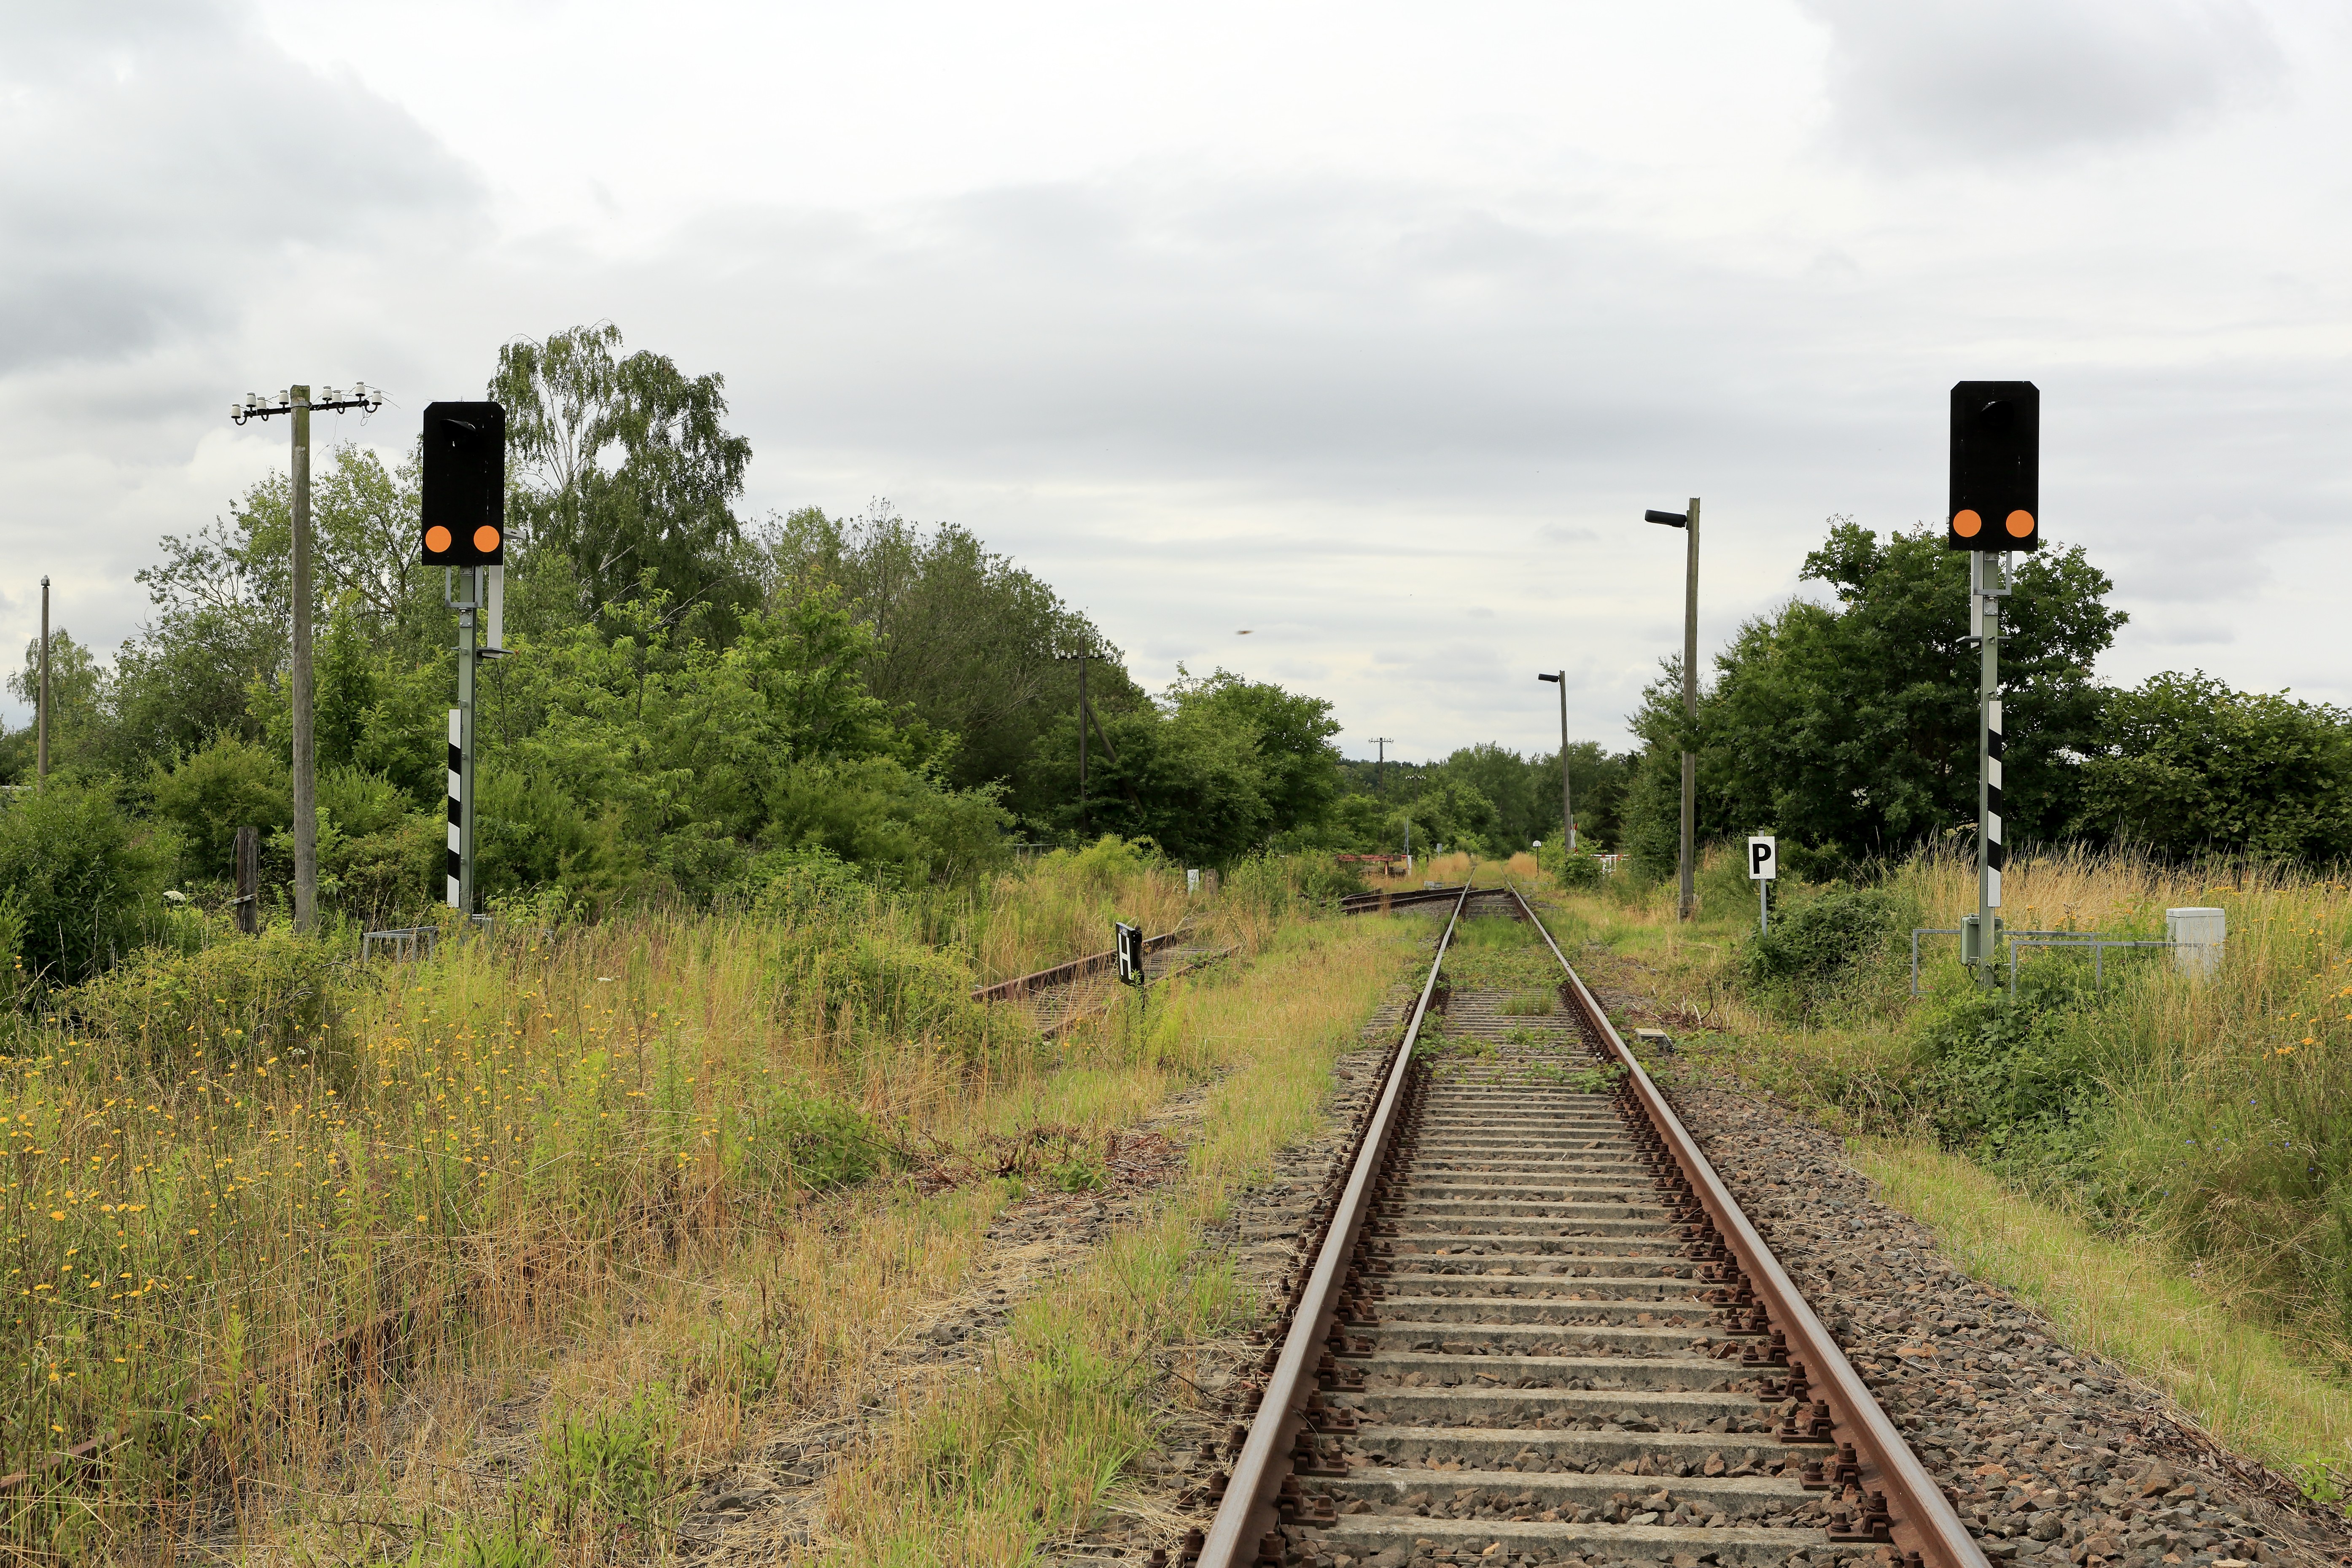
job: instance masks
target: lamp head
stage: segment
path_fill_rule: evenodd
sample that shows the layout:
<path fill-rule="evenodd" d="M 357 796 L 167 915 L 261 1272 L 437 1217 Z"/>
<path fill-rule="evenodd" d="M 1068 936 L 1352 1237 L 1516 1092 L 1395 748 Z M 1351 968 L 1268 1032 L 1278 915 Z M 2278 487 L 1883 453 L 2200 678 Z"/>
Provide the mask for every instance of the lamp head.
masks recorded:
<path fill-rule="evenodd" d="M 1557 673 L 1539 673 L 1538 679 L 1541 681 L 1554 683 L 1558 683 L 1562 678 Z"/>
<path fill-rule="evenodd" d="M 1645 521 L 1680 529 L 1687 526 L 1687 514 L 1680 512 L 1670 512 L 1655 510 L 1647 510 L 1644 514 Z"/>

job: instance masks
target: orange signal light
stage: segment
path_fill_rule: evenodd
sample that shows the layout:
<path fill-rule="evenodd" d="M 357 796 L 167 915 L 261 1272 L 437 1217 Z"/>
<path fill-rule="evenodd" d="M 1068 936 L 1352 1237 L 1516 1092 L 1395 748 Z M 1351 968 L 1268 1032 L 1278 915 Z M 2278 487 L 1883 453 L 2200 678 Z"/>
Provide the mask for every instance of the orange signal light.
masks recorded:
<path fill-rule="evenodd" d="M 2022 539 L 2029 537 L 2035 531 L 2035 519 L 2031 512 L 2021 510 L 2010 511 L 2005 521 L 2006 531 L 2014 538 Z"/>
<path fill-rule="evenodd" d="M 476 549 L 485 555 L 496 553 L 500 546 L 500 532 L 496 527 L 486 524 L 477 529 L 473 537 Z M 2012 530 L 2015 525 L 2012 518 Z"/>
<path fill-rule="evenodd" d="M 452 537 L 447 528 L 436 524 L 427 529 L 425 534 L 425 544 L 427 551 L 436 553 L 445 552 L 451 548 Z"/>
<path fill-rule="evenodd" d="M 1982 528 L 1982 520 L 1978 512 L 1972 510 L 1963 509 L 1954 515 L 1951 525 L 1953 532 L 1963 538 L 1975 538 Z"/>

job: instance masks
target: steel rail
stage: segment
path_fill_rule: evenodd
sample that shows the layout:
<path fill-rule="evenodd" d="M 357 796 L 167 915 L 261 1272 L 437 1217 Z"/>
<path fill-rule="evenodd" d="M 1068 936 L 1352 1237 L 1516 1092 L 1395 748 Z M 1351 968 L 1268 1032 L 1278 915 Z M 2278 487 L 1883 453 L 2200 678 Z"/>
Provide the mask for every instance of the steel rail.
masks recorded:
<path fill-rule="evenodd" d="M 1251 1568 L 1263 1541 L 1279 1524 L 1278 1496 L 1289 1466 L 1290 1447 L 1307 1422 L 1307 1395 L 1319 1390 L 1316 1372 L 1328 1333 L 1337 1321 L 1341 1287 L 1353 1249 L 1372 1210 L 1374 1184 L 1399 1119 L 1398 1109 L 1412 1068 L 1412 1050 L 1437 987 L 1440 970 L 1471 891 L 1466 882 L 1454 891 L 1454 903 L 1410 1020 L 1384 1074 L 1381 1096 L 1354 1155 L 1348 1178 L 1263 1395 L 1199 1553 L 1198 1568 Z"/>
<path fill-rule="evenodd" d="M 1580 1013 L 1626 1070 L 1633 1099 L 1650 1121 L 1727 1247 L 1733 1251 L 1773 1326 L 1782 1331 L 1791 1363 L 1802 1361 L 1814 1397 L 1827 1402 L 1833 1420 L 1832 1441 L 1852 1444 L 1861 1466 L 1861 1487 L 1884 1493 L 1895 1545 L 1918 1553 L 1928 1568 L 1989 1568 L 1986 1558 L 1946 1498 L 1739 1206 L 1695 1140 L 1642 1067 L 1516 884 L 1508 889 L 1519 910 L 1559 960 Z"/>
<path fill-rule="evenodd" d="M 1014 999 L 1116 968 L 1117 950 L 1108 950 L 972 990 L 971 1000 L 983 1003 Z M 1180 941 L 1185 932 L 1181 929 L 1146 939 L 1145 951 L 1148 955 Z"/>
<path fill-rule="evenodd" d="M 1411 889 L 1377 889 L 1343 897 L 1339 904 L 1344 913 L 1377 912 L 1392 908 L 1405 908 L 1455 900 L 1465 884 Z"/>

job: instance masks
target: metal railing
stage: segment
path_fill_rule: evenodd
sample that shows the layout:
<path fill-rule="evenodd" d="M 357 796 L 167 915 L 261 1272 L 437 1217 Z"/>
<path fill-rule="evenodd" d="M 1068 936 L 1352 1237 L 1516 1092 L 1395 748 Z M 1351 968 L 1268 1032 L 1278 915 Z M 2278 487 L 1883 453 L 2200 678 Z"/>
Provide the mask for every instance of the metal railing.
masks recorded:
<path fill-rule="evenodd" d="M 2189 945 L 2167 940 L 2122 938 L 2095 933 L 2052 930 L 2031 930 L 2013 932 L 1997 931 L 1997 940 L 2008 944 L 2009 989 L 2012 996 L 2017 993 L 2019 952 L 2029 947 L 2048 949 L 2091 948 L 2094 957 L 2095 988 L 2104 987 L 2104 952 L 2110 949 L 2173 949 Z M 1910 995 L 1920 996 L 1919 983 L 1921 961 L 1920 937 L 1930 934 L 1961 934 L 1960 928 L 1915 928 L 1911 933 Z"/>

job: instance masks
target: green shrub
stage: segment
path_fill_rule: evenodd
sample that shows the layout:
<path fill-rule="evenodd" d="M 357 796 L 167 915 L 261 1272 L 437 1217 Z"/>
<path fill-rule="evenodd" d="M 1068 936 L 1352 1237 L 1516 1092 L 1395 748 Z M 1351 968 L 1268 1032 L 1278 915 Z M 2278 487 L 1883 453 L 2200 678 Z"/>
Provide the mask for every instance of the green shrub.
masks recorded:
<path fill-rule="evenodd" d="M 1946 1147 L 1969 1152 L 2015 1178 L 2064 1168 L 2078 1182 L 2092 1182 L 2086 1166 L 2097 1154 L 2096 1120 L 2107 1101 L 2087 1030 L 2080 1026 L 2076 976 L 2063 966 L 2029 967 L 2014 997 L 2006 989 L 1969 989 L 1929 1012 L 1916 1041 L 1928 1066 L 1914 1087 L 1914 1097 Z"/>
<path fill-rule="evenodd" d="M 173 768 L 153 770 L 149 787 L 155 814 L 176 827 L 184 847 L 184 876 L 226 879 L 233 874 L 235 832 L 241 826 L 256 826 L 267 837 L 290 828 L 292 818 L 291 784 L 288 757 L 275 749 L 224 733 L 198 752 L 181 758 Z"/>
<path fill-rule="evenodd" d="M 779 1196 L 793 1192 L 824 1191 L 866 1181 L 889 1168 L 898 1158 L 869 1119 L 855 1109 L 797 1083 L 778 1086 L 746 1106 L 735 1131 L 732 1161 L 735 1177 L 758 1191 Z"/>
<path fill-rule="evenodd" d="M 1820 1005 L 1848 977 L 1880 959 L 1895 932 L 1901 917 L 1895 900 L 1881 891 L 1834 887 L 1782 910 L 1771 923 L 1770 931 L 1749 938 L 1739 959 L 1743 980 L 1752 989 L 1767 996 L 1776 995 L 1803 1010 Z"/>
<path fill-rule="evenodd" d="M 272 924 L 252 938 L 215 929 L 212 941 L 189 952 L 155 944 L 138 948 L 113 969 L 55 997 L 57 1010 L 89 1033 L 143 1047 L 148 1059 L 159 1065 L 178 1059 L 183 1052 L 196 1047 L 242 1062 L 314 1047 L 350 1000 L 350 971 L 325 940 L 298 937 L 287 924 Z"/>
<path fill-rule="evenodd" d="M 69 984 L 100 971 L 159 920 L 164 875 L 177 847 L 169 835 L 141 834 L 121 809 L 113 782 L 54 773 L 44 788 L 22 791 L 0 811 L 0 896 L 13 900 L 19 929 L 17 955 L 29 983 L 46 986 Z"/>
<path fill-rule="evenodd" d="M 1558 885 L 1566 889 L 1587 890 L 1600 888 L 1604 875 L 1600 858 L 1581 852 L 1563 853 L 1550 858 L 1548 868 Z"/>

